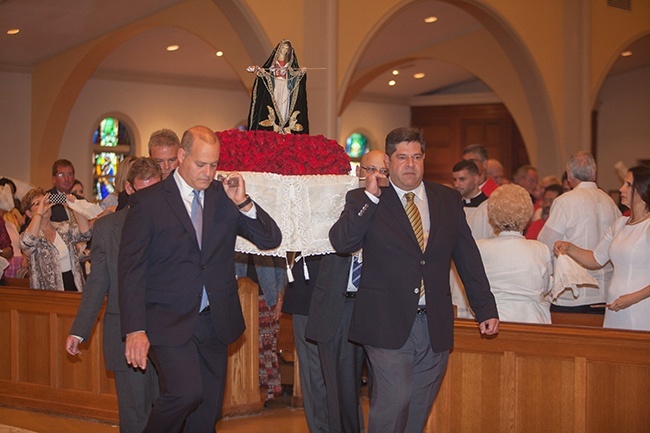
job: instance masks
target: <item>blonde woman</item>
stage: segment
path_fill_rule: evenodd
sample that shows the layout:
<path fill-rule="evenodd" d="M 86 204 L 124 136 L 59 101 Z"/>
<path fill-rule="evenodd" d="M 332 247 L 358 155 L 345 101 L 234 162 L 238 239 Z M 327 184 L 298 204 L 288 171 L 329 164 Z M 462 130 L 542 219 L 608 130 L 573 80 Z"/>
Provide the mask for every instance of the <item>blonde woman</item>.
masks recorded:
<path fill-rule="evenodd" d="M 522 234 L 533 212 L 533 205 L 528 192 L 523 187 L 513 184 L 499 186 L 491 195 L 488 201 L 488 219 L 497 234 L 497 238 L 483 239 L 477 241 L 491 290 L 496 300 L 499 316 L 502 321 L 551 324 L 550 303 L 546 296 L 551 289 L 550 280 L 552 273 L 551 255 L 547 246 L 540 242 L 526 239 Z"/>

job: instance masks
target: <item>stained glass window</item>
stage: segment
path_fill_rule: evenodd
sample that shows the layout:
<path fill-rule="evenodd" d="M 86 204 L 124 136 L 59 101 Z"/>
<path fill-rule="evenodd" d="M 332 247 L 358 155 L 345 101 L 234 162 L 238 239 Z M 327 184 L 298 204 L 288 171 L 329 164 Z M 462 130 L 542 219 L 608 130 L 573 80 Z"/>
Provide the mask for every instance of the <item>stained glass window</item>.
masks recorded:
<path fill-rule="evenodd" d="M 132 135 L 126 126 L 116 118 L 108 117 L 101 120 L 93 135 L 93 195 L 96 201 L 100 201 L 107 197 L 111 193 L 116 192 L 115 180 L 115 176 L 119 168 L 120 163 L 125 156 L 131 154 L 132 144 Z"/>
<path fill-rule="evenodd" d="M 367 137 L 361 133 L 355 132 L 348 137 L 346 141 L 346 152 L 350 158 L 359 158 L 367 153 L 368 141 Z"/>

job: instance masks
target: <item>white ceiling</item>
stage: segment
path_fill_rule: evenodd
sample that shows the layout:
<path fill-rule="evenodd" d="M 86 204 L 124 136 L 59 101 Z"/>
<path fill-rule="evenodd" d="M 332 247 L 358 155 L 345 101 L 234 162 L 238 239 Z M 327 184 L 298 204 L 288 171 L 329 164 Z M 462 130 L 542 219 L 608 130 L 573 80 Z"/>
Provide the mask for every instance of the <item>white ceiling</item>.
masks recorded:
<path fill-rule="evenodd" d="M 178 3 L 182 0 L 0 0 L 0 70 L 28 70 L 38 63 L 59 53 Z M 227 60 L 226 56 L 217 58 L 212 47 L 192 34 L 175 28 L 166 27 L 153 29 L 131 38 L 111 53 L 98 68 L 96 75 L 130 79 L 165 79 L 189 83 L 194 82 L 224 87 L 242 86 Z M 481 28 L 481 24 L 465 12 L 447 3 L 433 0 L 424 0 L 402 10 L 384 25 L 367 47 L 357 69 L 362 71 L 408 57 L 409 53 L 456 38 Z M 393 99 L 407 99 L 412 96 L 441 92 L 452 87 L 478 81 L 474 76 L 451 64 L 429 59 L 398 63 L 399 75 L 393 76 L 388 69 L 364 88 L 363 95 Z M 632 57 L 619 59 L 612 72 L 630 69 L 650 64 L 650 36 L 634 43 L 631 49 L 635 52 Z M 438 16 L 438 21 L 432 24 L 425 24 L 423 18 L 431 15 Z M 170 53 L 164 49 L 168 44 L 179 44 L 180 50 Z M 13 28 L 21 28 L 19 35 L 9 36 L 6 31 Z M 425 72 L 425 78 L 417 80 L 412 77 L 415 72 Z M 386 84 L 393 78 L 397 84 L 391 87 Z"/>

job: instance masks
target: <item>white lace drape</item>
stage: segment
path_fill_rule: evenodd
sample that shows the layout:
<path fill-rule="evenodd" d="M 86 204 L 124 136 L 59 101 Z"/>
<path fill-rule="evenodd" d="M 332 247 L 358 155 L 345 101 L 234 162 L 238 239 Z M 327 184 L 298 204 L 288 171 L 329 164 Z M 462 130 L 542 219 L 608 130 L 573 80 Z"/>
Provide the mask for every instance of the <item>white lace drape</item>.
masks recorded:
<path fill-rule="evenodd" d="M 304 256 L 335 252 L 329 241 L 328 233 L 331 227 L 338 219 L 345 205 L 345 196 L 348 190 L 358 188 L 358 177 L 347 175 L 303 175 L 297 176 L 281 175 L 270 173 L 242 172 L 246 185 L 246 190 L 253 200 L 271 215 L 281 229 L 283 238 L 281 246 L 275 250 L 261 251 L 245 239 L 238 237 L 235 248 L 238 252 L 285 257 L 287 251 L 301 251 Z"/>

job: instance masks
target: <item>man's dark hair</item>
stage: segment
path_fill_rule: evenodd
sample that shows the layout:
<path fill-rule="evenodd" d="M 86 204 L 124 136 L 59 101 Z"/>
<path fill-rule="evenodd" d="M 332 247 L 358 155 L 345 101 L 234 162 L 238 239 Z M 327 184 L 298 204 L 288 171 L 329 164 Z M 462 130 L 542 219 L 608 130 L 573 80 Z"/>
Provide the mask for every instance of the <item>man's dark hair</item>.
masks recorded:
<path fill-rule="evenodd" d="M 73 174 L 75 174 L 74 166 L 73 165 L 69 160 L 65 159 L 61 159 L 54 161 L 54 162 L 52 166 L 52 176 L 56 176 L 58 172 L 58 168 L 61 167 L 70 167 L 72 170 Z"/>
<path fill-rule="evenodd" d="M 463 170 L 467 170 L 469 174 L 474 175 L 478 175 L 478 166 L 473 161 L 467 160 L 462 160 L 457 163 L 456 163 L 452 169 L 452 172 L 458 172 Z"/>
<path fill-rule="evenodd" d="M 400 127 L 402 128 L 397 128 L 388 133 L 385 142 L 385 152 L 390 157 L 395 152 L 397 145 L 403 142 L 416 142 L 420 144 L 421 152 L 425 154 L 426 143 L 419 129 L 414 127 Z"/>
<path fill-rule="evenodd" d="M 564 189 L 562 185 L 556 184 L 552 184 L 545 187 L 544 192 L 549 191 L 553 191 L 557 193 L 559 195 L 558 196 L 563 194 L 564 193 Z"/>
<path fill-rule="evenodd" d="M 486 162 L 488 159 L 488 154 L 486 149 L 483 145 L 479 144 L 470 144 L 463 150 L 462 155 L 471 154 L 475 154 L 479 156 L 479 160 L 482 162 Z"/>
<path fill-rule="evenodd" d="M 127 180 L 132 186 L 136 179 L 147 180 L 153 178 L 157 178 L 162 181 L 162 171 L 160 167 L 153 159 L 145 157 L 139 157 L 131 165 L 127 175 Z"/>

